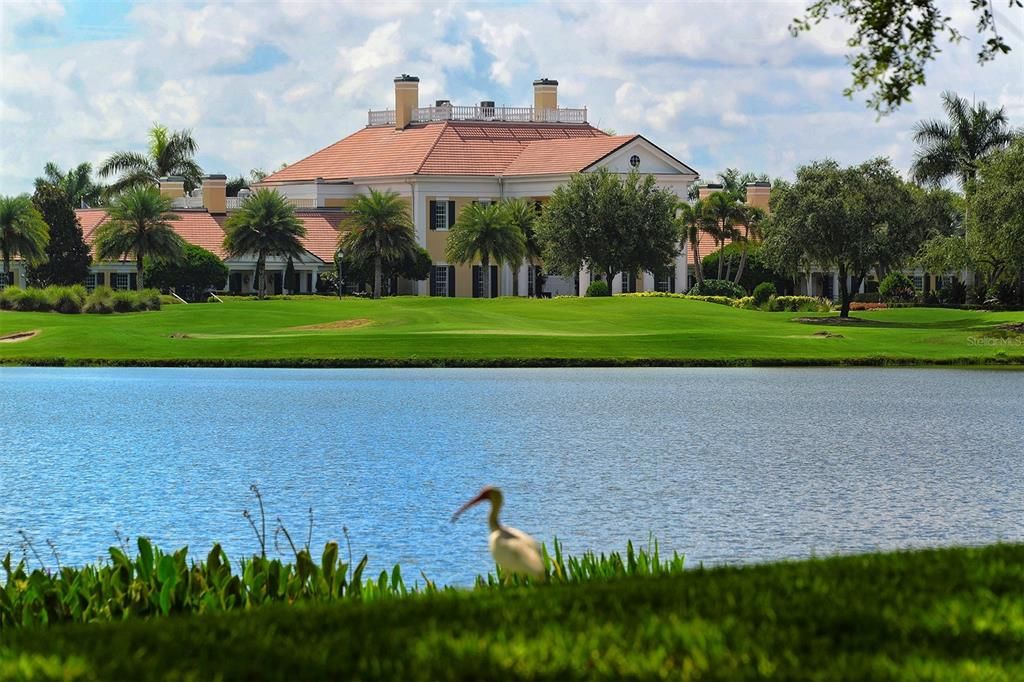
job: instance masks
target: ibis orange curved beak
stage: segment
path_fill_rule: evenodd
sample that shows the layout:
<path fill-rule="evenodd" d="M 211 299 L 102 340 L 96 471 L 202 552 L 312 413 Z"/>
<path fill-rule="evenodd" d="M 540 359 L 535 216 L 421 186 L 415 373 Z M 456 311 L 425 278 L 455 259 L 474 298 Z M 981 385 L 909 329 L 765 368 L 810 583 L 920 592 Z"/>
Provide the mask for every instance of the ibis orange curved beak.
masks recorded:
<path fill-rule="evenodd" d="M 452 515 L 451 520 L 453 523 L 467 510 L 485 500 L 490 499 L 491 491 L 490 487 L 483 490 L 477 496 L 467 502 Z"/>

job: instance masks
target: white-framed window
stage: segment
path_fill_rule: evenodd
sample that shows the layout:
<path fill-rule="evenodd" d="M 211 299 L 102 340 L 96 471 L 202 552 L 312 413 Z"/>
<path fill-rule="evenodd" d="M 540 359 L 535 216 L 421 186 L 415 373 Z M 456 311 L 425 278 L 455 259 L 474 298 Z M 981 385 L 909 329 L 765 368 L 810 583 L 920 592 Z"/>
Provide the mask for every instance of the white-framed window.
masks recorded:
<path fill-rule="evenodd" d="M 111 274 L 111 288 L 118 290 L 126 290 L 129 288 L 130 278 L 128 273 L 122 273 L 116 272 Z"/>
<path fill-rule="evenodd" d="M 915 290 L 919 291 L 923 291 L 924 285 L 924 279 L 923 274 L 919 274 L 915 273 L 911 277 Z"/>
<path fill-rule="evenodd" d="M 90 292 L 94 290 L 96 286 L 96 273 L 88 273 L 85 278 L 85 285 L 86 289 Z"/>
<path fill-rule="evenodd" d="M 672 281 L 673 277 L 670 272 L 666 272 L 663 276 L 658 277 L 655 284 L 655 290 L 659 292 L 672 292 Z"/>
<path fill-rule="evenodd" d="M 535 266 L 529 265 L 527 267 L 527 281 L 528 297 L 535 297 Z"/>
<path fill-rule="evenodd" d="M 433 287 L 432 296 L 438 296 L 447 297 L 449 292 L 448 279 L 448 274 L 449 270 L 447 265 L 434 265 Z"/>
<path fill-rule="evenodd" d="M 434 209 L 432 224 L 436 227 L 433 229 L 447 231 L 449 222 L 448 215 L 449 201 L 445 198 L 440 198 L 433 202 L 433 211 Z"/>

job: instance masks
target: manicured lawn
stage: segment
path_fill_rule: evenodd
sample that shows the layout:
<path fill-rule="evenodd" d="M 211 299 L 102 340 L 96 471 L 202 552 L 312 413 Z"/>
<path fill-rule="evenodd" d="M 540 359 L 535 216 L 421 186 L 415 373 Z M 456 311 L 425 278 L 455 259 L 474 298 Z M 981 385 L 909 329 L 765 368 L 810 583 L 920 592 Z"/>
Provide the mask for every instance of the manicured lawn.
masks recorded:
<path fill-rule="evenodd" d="M 1024 544 L 986 547 L 868 555 L 746 567 L 691 571 L 679 577 L 633 578 L 579 584 L 447 593 L 331 606 L 272 606 L 244 612 L 10 631 L 0 634 L 0 677 L 82 679 L 405 679 L 756 679 L 883 680 L 887 679 L 1024 680 Z"/>
<path fill-rule="evenodd" d="M 102 316 L 0 312 L 0 335 L 37 330 L 36 337 L 15 343 L 0 343 L 0 362 L 83 363 L 348 365 L 373 364 L 811 364 L 906 362 L 939 363 L 1024 362 L 1024 335 L 998 330 L 998 324 L 1024 321 L 1024 314 L 916 308 L 853 313 L 865 322 L 843 326 L 803 324 L 791 321 L 805 314 L 756 312 L 682 299 L 630 298 L 532 300 L 509 298 L 489 300 L 404 297 L 379 301 L 318 297 L 287 300 L 229 300 L 224 304 L 173 305 L 156 312 Z"/>

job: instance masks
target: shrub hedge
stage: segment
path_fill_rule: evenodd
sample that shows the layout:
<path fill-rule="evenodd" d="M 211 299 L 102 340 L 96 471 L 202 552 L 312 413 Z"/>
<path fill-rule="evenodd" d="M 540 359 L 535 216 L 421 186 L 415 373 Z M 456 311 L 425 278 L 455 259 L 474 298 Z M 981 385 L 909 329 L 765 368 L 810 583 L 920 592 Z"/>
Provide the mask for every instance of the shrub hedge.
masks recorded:
<path fill-rule="evenodd" d="M 771 297 L 776 295 L 776 288 L 774 283 L 770 282 L 762 282 L 753 290 L 753 304 L 757 307 L 761 307 L 768 303 Z"/>
<path fill-rule="evenodd" d="M 738 567 L 700 568 L 677 575 L 591 581 L 587 583 L 437 593 L 394 599 L 333 604 L 273 605 L 251 611 L 46 628 L 16 628 L 0 633 L 0 678 L 93 680 L 206 679 L 400 679 L 404 680 L 507 679 L 790 679 L 855 680 L 910 679 L 1024 679 L 1024 544 L 851 556 Z"/>
<path fill-rule="evenodd" d="M 746 291 L 739 285 L 727 280 L 709 279 L 705 279 L 703 282 L 699 282 L 690 289 L 690 294 L 700 296 L 725 296 L 731 298 L 740 298 L 746 296 Z"/>
<path fill-rule="evenodd" d="M 909 302 L 914 301 L 916 293 L 913 283 L 906 275 L 900 272 L 892 272 L 883 279 L 879 286 L 879 293 L 883 301 L 902 302 Z"/>
<path fill-rule="evenodd" d="M 97 287 L 90 293 L 81 284 L 71 286 L 49 286 L 44 289 L 9 287 L 0 292 L 0 310 L 10 310 L 24 312 L 54 312 L 66 314 L 91 313 L 131 312 L 147 310 L 159 310 L 161 306 L 161 298 L 158 290 L 148 289 L 141 291 L 114 291 L 107 287 Z"/>
<path fill-rule="evenodd" d="M 610 296 L 610 290 L 607 283 L 602 280 L 596 280 L 587 287 L 585 294 L 586 297 L 595 297 Z"/>

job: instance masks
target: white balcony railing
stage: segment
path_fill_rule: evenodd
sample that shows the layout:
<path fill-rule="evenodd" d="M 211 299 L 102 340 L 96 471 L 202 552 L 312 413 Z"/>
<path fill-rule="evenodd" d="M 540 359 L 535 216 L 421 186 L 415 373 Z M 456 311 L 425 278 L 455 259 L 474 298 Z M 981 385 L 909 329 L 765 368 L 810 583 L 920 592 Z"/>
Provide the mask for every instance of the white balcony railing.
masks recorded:
<path fill-rule="evenodd" d="M 286 197 L 287 201 L 297 208 L 302 208 L 311 209 L 323 207 L 323 201 L 318 202 L 316 198 L 300 198 Z M 247 197 L 236 197 L 226 197 L 226 209 L 230 211 L 240 209 Z"/>
<path fill-rule="evenodd" d="M 197 196 L 188 196 L 173 198 L 171 201 L 172 208 L 184 209 L 197 208 L 204 208 L 203 196 L 199 195 Z"/>
<path fill-rule="evenodd" d="M 368 126 L 373 126 L 394 125 L 396 120 L 395 114 L 395 110 L 390 110 L 374 111 L 372 110 L 368 112 Z"/>
<path fill-rule="evenodd" d="M 413 122 L 466 121 L 489 121 L 529 123 L 533 122 L 554 123 L 583 124 L 587 122 L 587 108 L 553 108 L 537 109 L 533 107 L 506 107 L 443 105 L 439 106 L 413 108 L 411 118 Z M 370 111 L 368 117 L 368 126 L 395 125 L 395 110 L 382 111 Z"/>

